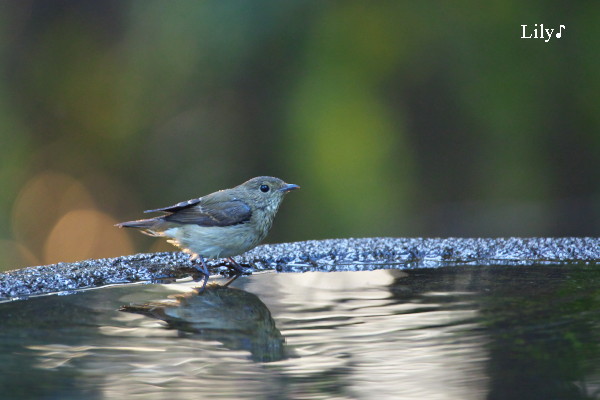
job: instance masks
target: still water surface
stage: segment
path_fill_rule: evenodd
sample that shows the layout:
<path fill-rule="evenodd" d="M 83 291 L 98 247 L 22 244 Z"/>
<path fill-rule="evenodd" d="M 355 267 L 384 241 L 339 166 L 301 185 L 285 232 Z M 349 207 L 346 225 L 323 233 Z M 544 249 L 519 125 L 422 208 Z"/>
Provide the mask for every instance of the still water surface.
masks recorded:
<path fill-rule="evenodd" d="M 50 296 L 0 304 L 0 399 L 199 399 L 203 398 L 262 399 L 584 399 L 600 397 L 600 277 L 597 266 L 573 265 L 547 265 L 532 267 L 480 266 L 362 272 L 286 274 L 265 273 L 238 279 L 233 289 L 213 289 L 195 296 L 192 282 L 102 288 L 64 296 Z M 160 303 L 141 309 L 118 310 L 122 305 L 141 305 L 150 301 Z M 185 294 L 181 298 L 165 308 L 164 301 L 176 294 Z"/>

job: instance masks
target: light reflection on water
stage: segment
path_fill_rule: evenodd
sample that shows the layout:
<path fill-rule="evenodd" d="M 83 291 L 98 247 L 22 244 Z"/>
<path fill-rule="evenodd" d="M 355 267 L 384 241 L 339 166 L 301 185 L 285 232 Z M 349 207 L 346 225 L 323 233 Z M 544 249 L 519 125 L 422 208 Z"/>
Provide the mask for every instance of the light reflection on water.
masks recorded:
<path fill-rule="evenodd" d="M 598 386 L 598 335 L 589 331 L 589 326 L 598 326 L 598 311 L 588 299 L 597 297 L 598 289 L 592 283 L 597 274 L 591 267 L 547 267 L 532 268 L 480 267 L 427 270 L 289 274 L 261 274 L 237 280 L 240 290 L 229 291 L 241 299 L 240 305 L 260 317 L 251 330 L 237 325 L 212 330 L 176 325 L 169 328 L 165 322 L 147 316 L 117 311 L 122 305 L 160 301 L 175 293 L 190 293 L 194 284 L 140 285 L 93 290 L 69 296 L 51 296 L 0 305 L 5 324 L 0 332 L 0 383 L 7 398 L 142 398 L 146 399 L 249 398 L 473 399 L 494 398 L 541 398 L 545 390 L 561 394 L 557 398 L 590 398 Z M 201 328 L 227 318 L 238 320 L 244 315 L 223 315 L 213 319 L 205 303 L 198 310 L 206 310 Z M 262 332 L 269 332 L 266 340 L 254 340 Z M 286 340 L 282 348 L 274 344 L 281 336 Z M 272 316 L 276 329 L 267 322 Z"/>

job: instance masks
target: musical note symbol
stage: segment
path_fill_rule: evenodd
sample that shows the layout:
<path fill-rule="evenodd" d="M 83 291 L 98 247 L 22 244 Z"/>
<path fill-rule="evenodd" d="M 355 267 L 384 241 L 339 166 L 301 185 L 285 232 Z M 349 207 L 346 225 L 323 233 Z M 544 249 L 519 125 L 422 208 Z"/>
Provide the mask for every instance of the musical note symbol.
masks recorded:
<path fill-rule="evenodd" d="M 561 38 L 562 34 L 562 29 L 566 29 L 566 26 L 564 25 L 560 25 L 559 28 L 559 32 L 556 33 L 556 38 Z"/>

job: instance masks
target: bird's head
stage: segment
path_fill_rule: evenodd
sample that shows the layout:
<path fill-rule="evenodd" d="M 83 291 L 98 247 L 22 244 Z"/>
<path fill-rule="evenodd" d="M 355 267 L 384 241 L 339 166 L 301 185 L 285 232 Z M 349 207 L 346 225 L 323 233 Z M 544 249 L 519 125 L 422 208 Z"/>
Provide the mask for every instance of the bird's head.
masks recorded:
<path fill-rule="evenodd" d="M 244 196 L 252 200 L 255 206 L 259 208 L 270 209 L 276 211 L 283 199 L 286 193 L 292 190 L 300 188 L 298 185 L 293 184 L 289 184 L 280 179 L 275 177 L 262 176 L 253 178 L 235 188 L 244 191 Z"/>

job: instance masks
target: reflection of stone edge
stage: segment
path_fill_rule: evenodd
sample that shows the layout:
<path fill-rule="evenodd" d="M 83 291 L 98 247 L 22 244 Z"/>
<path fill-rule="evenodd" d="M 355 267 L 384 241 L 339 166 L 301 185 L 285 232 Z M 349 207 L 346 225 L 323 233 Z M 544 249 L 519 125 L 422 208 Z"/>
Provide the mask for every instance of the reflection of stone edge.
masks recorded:
<path fill-rule="evenodd" d="M 235 259 L 239 262 L 249 264 L 256 270 L 275 270 L 287 272 L 326 271 L 352 271 L 391 268 L 401 269 L 422 267 L 429 268 L 468 263 L 507 265 L 529 265 L 547 262 L 577 262 L 600 263 L 600 238 L 445 238 L 364 238 L 360 239 L 335 239 L 285 243 L 260 246 Z M 71 291 L 114 284 L 182 278 L 193 274 L 196 270 L 186 254 L 177 252 L 142 254 L 106 259 L 87 260 L 73 263 L 63 263 L 15 270 L 0 274 L 0 299 L 12 299 L 48 293 Z M 214 273 L 221 262 L 217 260 L 208 263 Z"/>

